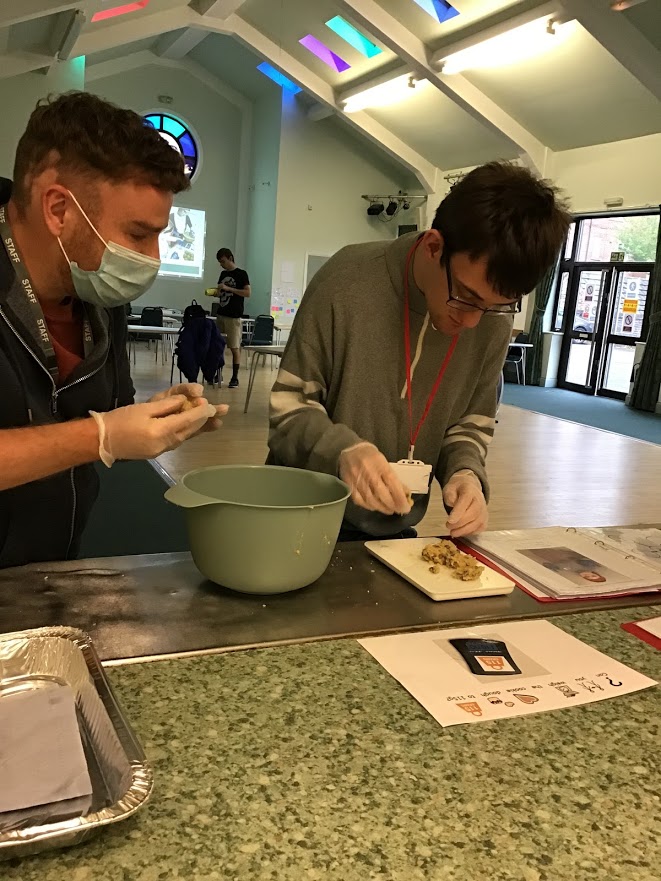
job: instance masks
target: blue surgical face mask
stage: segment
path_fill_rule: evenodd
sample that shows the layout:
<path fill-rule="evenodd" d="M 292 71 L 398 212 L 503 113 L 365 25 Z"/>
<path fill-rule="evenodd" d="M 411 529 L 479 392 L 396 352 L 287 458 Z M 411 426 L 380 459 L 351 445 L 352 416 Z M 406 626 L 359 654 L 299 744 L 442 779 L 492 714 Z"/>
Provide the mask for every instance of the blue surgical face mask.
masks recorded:
<path fill-rule="evenodd" d="M 105 248 L 98 270 L 85 270 L 80 268 L 77 263 L 70 261 L 60 239 L 58 243 L 70 267 L 74 288 L 79 299 L 94 305 L 109 308 L 125 305 L 141 296 L 154 283 L 160 267 L 160 260 L 136 252 L 130 249 L 112 242 L 106 242 L 93 225 L 73 194 L 69 193 L 90 227 L 104 244 Z"/>

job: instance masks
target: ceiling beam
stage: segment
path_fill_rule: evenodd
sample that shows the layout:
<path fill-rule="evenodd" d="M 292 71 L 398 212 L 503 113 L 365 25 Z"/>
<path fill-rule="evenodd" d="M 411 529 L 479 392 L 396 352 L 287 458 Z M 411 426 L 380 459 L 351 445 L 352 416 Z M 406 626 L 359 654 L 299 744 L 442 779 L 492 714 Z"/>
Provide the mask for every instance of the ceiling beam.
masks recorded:
<path fill-rule="evenodd" d="M 94 63 L 87 63 L 85 71 L 85 81 L 87 83 L 126 72 L 151 64 L 157 63 L 161 60 L 151 50 L 144 50 L 106 61 Z"/>
<path fill-rule="evenodd" d="M 205 27 L 221 33 L 229 33 L 291 79 L 320 103 L 339 115 L 351 126 L 369 139 L 415 175 L 426 193 L 434 192 L 438 168 L 365 113 L 344 114 L 338 105 L 334 89 L 324 80 L 239 16 L 233 14 L 223 22 L 216 23 L 206 15 L 204 19 Z"/>
<path fill-rule="evenodd" d="M 184 59 L 180 61 L 173 61 L 169 59 L 157 58 L 154 62 L 162 66 L 185 71 L 235 106 L 244 113 L 252 113 L 252 103 L 246 96 L 232 88 L 200 64 L 190 59 Z"/>
<path fill-rule="evenodd" d="M 490 122 L 490 127 L 506 138 L 518 148 L 520 162 L 540 175 L 548 175 L 552 155 L 553 151 L 545 145 L 494 101 L 462 75 L 457 74 L 446 78 L 446 85 L 451 88 L 456 98 L 465 106 L 471 107 Z"/>
<path fill-rule="evenodd" d="M 178 34 L 164 34 L 155 49 L 156 55 L 173 60 L 181 60 L 206 38 L 208 31 L 202 27 L 195 28 L 191 27 Z M 247 0 L 191 0 L 190 7 L 192 11 L 203 18 L 208 16 L 222 20 L 237 12 Z"/>
<path fill-rule="evenodd" d="M 222 19 L 236 13 L 247 0 L 192 0 L 190 5 L 193 10 L 204 16 L 208 15 Z"/>
<path fill-rule="evenodd" d="M 188 28 L 182 31 L 164 34 L 158 41 L 154 50 L 158 56 L 172 60 L 180 60 L 190 53 L 190 52 L 209 35 L 207 30 L 195 28 Z"/>
<path fill-rule="evenodd" d="M 335 111 L 329 106 L 321 104 L 315 102 L 315 103 L 308 108 L 307 113 L 308 118 L 313 121 L 320 121 L 334 115 Z"/>
<path fill-rule="evenodd" d="M 575 19 L 627 70 L 661 102 L 661 52 L 623 15 L 609 8 L 608 0 L 563 0 L 563 6 L 568 16 Z"/>
<path fill-rule="evenodd" d="M 364 112 L 339 115 L 362 135 L 366 136 L 382 150 L 389 154 L 398 164 L 402 165 L 416 177 L 424 193 L 431 194 L 437 191 L 440 170 L 411 147 L 396 136 L 391 131 Z"/>
<path fill-rule="evenodd" d="M 55 60 L 54 56 L 21 51 L 11 53 L 7 55 L 0 56 L 0 79 L 7 78 L 42 69 L 49 69 Z"/>
<path fill-rule="evenodd" d="M 11 0 L 0 4 L 0 29 L 35 19 L 64 12 L 75 8 L 81 5 L 81 0 L 62 0 L 54 2 L 50 0 Z"/>
<path fill-rule="evenodd" d="M 90 82 L 119 74 L 145 66 L 153 65 L 187 72 L 238 108 L 243 112 L 251 112 L 251 102 L 242 94 L 229 86 L 202 66 L 190 60 L 177 60 L 164 58 L 147 49 L 123 57 L 95 63 L 88 63 L 86 67 L 86 81 Z"/>
<path fill-rule="evenodd" d="M 527 165 L 543 173 L 549 151 L 547 147 L 485 95 L 462 78 L 444 77 L 431 66 L 426 45 L 403 26 L 374 0 L 336 0 L 336 5 L 369 33 L 376 37 L 403 60 L 415 76 L 427 80 L 448 98 L 476 121 L 508 143 Z M 362 83 L 363 88 L 368 88 L 370 83 Z"/>
<path fill-rule="evenodd" d="M 305 65 L 295 58 L 256 28 L 237 15 L 233 15 L 223 22 L 217 24 L 212 20 L 205 19 L 206 26 L 216 32 L 233 35 L 237 39 L 294 81 L 319 101 L 338 110 L 333 88 Z"/>
<path fill-rule="evenodd" d="M 76 44 L 74 55 L 87 55 L 150 38 L 199 23 L 201 17 L 187 7 L 179 7 L 132 19 L 128 15 L 126 20 L 87 31 L 82 34 Z"/>

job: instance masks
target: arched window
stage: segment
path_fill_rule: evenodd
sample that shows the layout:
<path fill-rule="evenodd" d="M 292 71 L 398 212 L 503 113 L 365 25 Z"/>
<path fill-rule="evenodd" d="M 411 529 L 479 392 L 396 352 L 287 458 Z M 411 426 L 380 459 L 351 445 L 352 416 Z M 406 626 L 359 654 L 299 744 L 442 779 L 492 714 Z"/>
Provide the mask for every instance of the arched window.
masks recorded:
<path fill-rule="evenodd" d="M 162 113 L 152 113 L 144 117 L 145 123 L 156 129 L 166 142 L 183 156 L 185 163 L 187 176 L 192 179 L 197 168 L 199 153 L 197 144 L 190 130 L 178 119 L 170 115 Z"/>

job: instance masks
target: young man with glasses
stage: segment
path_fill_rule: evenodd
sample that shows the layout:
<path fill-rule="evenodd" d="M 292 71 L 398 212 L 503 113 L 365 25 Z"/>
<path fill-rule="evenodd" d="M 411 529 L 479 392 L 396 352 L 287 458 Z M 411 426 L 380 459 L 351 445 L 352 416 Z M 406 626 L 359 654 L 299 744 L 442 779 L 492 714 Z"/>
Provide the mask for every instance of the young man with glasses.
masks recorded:
<path fill-rule="evenodd" d="M 271 397 L 269 462 L 338 474 L 352 490 L 342 538 L 389 537 L 415 534 L 412 528 L 424 517 L 428 503 L 428 484 L 433 473 L 442 487 L 453 538 L 482 531 L 487 525 L 488 484 L 485 465 L 488 446 L 494 433 L 498 382 L 511 337 L 514 313 L 520 311 L 522 297 L 531 292 L 556 259 L 571 219 L 556 190 L 524 168 L 496 161 L 473 170 L 452 188 L 438 208 L 431 230 L 399 237 L 394 243 L 378 242 L 344 247 L 314 276 L 300 307 Z"/>

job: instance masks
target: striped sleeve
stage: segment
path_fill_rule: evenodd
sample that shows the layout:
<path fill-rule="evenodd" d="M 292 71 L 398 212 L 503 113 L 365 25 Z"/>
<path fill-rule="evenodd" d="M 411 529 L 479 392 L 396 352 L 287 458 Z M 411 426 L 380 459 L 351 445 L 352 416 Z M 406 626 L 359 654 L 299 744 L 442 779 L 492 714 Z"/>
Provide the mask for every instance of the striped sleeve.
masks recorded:
<path fill-rule="evenodd" d="M 314 297 L 307 293 L 300 311 L 296 318 L 270 399 L 269 463 L 334 474 L 338 472 L 340 453 L 360 442 L 361 438 L 344 424 L 334 423 L 326 408 L 326 404 L 332 366 L 331 362 L 332 316 L 326 305 L 322 290 L 316 289 Z"/>
<path fill-rule="evenodd" d="M 475 391 L 462 417 L 446 430 L 436 473 L 437 478 L 443 488 L 456 472 L 467 469 L 475 473 L 481 482 L 487 502 L 489 498 L 489 487 L 486 469 L 487 452 L 495 431 L 495 421 L 498 399 L 498 383 L 511 336 L 511 321 L 503 320 L 485 358 Z M 488 319 L 496 321 L 501 319 Z"/>

